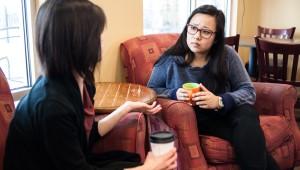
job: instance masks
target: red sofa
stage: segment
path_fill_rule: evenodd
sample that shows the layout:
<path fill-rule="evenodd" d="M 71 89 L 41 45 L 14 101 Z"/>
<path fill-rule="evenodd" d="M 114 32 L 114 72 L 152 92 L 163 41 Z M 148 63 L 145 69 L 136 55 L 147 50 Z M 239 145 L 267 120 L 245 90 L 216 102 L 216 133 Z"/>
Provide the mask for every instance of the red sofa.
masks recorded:
<path fill-rule="evenodd" d="M 142 161 L 144 161 L 146 156 L 144 143 L 145 145 L 146 126 L 145 119 L 143 114 L 138 112 L 132 112 L 128 114 L 111 130 L 111 131 L 94 144 L 93 148 L 92 148 L 94 153 L 101 153 L 113 150 L 121 150 L 130 152 L 137 153 L 140 155 Z M 107 115 L 99 115 L 95 117 L 97 118 L 95 119 L 101 119 L 105 117 Z"/>
<path fill-rule="evenodd" d="M 131 152 L 139 153 L 143 161 L 145 158 L 145 151 L 144 147 L 146 130 L 144 117 L 142 113 L 133 112 L 127 115 L 120 121 L 116 127 L 115 127 L 106 135 L 93 146 L 93 152 L 100 153 L 112 150 L 123 150 Z M 4 74 L 0 67 L 0 170 L 3 170 L 3 160 L 6 140 L 9 124 L 13 116 L 13 113 L 15 109 L 14 103 L 10 89 Z M 106 115 L 99 115 L 95 119 L 101 119 Z"/>
<path fill-rule="evenodd" d="M 13 116 L 13 113 L 15 109 L 14 102 L 11 94 L 10 89 L 4 74 L 0 67 L 0 170 L 3 170 L 3 162 L 5 146 L 7 133 L 8 131 L 9 124 Z"/>
<path fill-rule="evenodd" d="M 254 82 L 257 95 L 255 106 L 260 115 L 260 123 L 266 139 L 267 149 L 271 152 L 281 169 L 291 169 L 296 165 L 300 165 L 300 132 L 295 120 L 294 111 L 294 105 L 297 97 L 297 93 L 294 87 L 289 85 L 269 83 L 264 83 Z M 176 132 L 178 143 L 179 170 L 234 170 L 239 168 L 235 162 L 235 156 L 232 148 L 229 142 L 219 138 L 211 136 L 198 135 L 195 114 L 191 106 L 183 102 L 166 99 L 157 99 L 163 107 L 161 115 L 162 120 L 168 125 L 171 130 Z M 127 73 L 127 82 L 136 83 L 146 85 L 152 70 L 154 64 L 164 50 L 173 44 L 178 39 L 178 34 L 156 34 L 136 37 L 123 42 L 120 47 L 121 58 L 125 69 Z M 159 126 L 156 123 L 151 126 Z"/>

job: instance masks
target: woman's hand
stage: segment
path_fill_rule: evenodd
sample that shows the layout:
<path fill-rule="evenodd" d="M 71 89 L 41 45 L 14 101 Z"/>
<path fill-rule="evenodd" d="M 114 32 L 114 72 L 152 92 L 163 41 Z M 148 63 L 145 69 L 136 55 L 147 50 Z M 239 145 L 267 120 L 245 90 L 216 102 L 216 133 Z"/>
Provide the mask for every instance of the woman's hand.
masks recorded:
<path fill-rule="evenodd" d="M 145 114 L 153 114 L 157 113 L 162 109 L 160 105 L 158 104 L 157 106 L 156 102 L 153 102 L 152 105 L 148 105 L 148 104 L 141 102 L 137 102 L 127 101 L 122 105 L 110 114 L 108 115 L 104 118 L 99 121 L 98 122 L 98 131 L 101 136 L 103 136 L 111 130 L 119 121 L 124 115 L 128 114 L 128 112 L 141 112 Z"/>
<path fill-rule="evenodd" d="M 129 107 L 129 112 L 141 112 L 145 114 L 154 114 L 158 113 L 162 109 L 160 104 L 156 104 L 158 103 L 155 101 L 150 105 L 142 102 L 136 102 L 128 101 L 124 104 L 128 106 L 126 107 Z"/>
<path fill-rule="evenodd" d="M 143 168 L 143 169 L 148 170 L 172 170 L 176 168 L 177 168 L 177 153 L 175 148 L 174 148 L 167 153 L 163 155 L 159 156 L 154 156 L 152 152 L 149 152 L 144 163 Z"/>
<path fill-rule="evenodd" d="M 219 97 L 215 95 L 211 92 L 201 83 L 200 86 L 200 92 L 194 93 L 192 96 L 192 100 L 196 102 L 196 106 L 197 104 L 200 108 L 207 109 L 215 109 L 219 108 Z"/>
<path fill-rule="evenodd" d="M 186 90 L 182 88 L 179 88 L 176 92 L 176 94 L 177 100 L 184 101 L 189 101 L 189 91 Z"/>

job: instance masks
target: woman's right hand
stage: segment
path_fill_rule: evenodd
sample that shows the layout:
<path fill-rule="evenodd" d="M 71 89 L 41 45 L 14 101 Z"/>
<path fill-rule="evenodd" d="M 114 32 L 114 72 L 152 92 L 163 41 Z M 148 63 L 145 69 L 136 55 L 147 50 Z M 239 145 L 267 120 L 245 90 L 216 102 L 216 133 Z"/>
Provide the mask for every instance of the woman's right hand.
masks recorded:
<path fill-rule="evenodd" d="M 172 170 L 177 168 L 177 155 L 176 148 L 174 148 L 167 153 L 163 155 L 159 156 L 154 156 L 152 152 L 148 152 L 148 154 L 145 161 L 143 166 L 142 167 L 143 170 Z"/>
<path fill-rule="evenodd" d="M 177 100 L 184 101 L 188 101 L 189 99 L 189 95 L 188 91 L 182 88 L 179 88 L 176 93 Z"/>

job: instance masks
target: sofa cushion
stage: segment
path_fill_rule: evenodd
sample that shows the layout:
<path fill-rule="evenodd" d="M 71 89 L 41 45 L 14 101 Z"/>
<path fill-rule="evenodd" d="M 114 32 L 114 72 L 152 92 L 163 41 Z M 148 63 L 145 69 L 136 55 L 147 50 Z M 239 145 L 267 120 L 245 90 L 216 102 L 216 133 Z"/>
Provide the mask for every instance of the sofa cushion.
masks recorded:
<path fill-rule="evenodd" d="M 13 99 L 11 94 L 10 89 L 4 74 L 0 67 L 0 170 L 2 170 L 3 165 L 3 161 L 5 146 L 6 139 L 8 130 L 9 124 L 13 116 L 14 108 L 14 104 Z"/>
<path fill-rule="evenodd" d="M 283 117 L 277 116 L 260 116 L 260 123 L 264 133 L 266 139 L 266 143 L 268 151 L 272 152 L 274 149 L 282 145 L 289 140 L 291 136 L 291 132 L 289 129 L 288 123 Z M 205 157 L 209 163 L 231 163 L 235 162 L 235 155 L 232 148 L 231 144 L 227 141 L 217 137 L 201 135 L 200 137 L 201 143 Z"/>
<path fill-rule="evenodd" d="M 179 34 L 177 32 L 172 34 L 152 34 L 133 38 L 122 43 L 120 47 L 121 58 L 125 69 L 128 74 L 126 77 L 126 79 L 128 82 L 146 85 L 150 76 L 154 64 L 163 52 L 173 44 L 175 43 L 178 38 Z"/>
<path fill-rule="evenodd" d="M 146 128 L 145 118 L 143 114 L 139 112 L 130 112 L 123 117 L 110 132 L 105 135 L 101 137 L 101 140 L 97 140 L 92 147 L 92 152 L 98 154 L 115 150 L 120 150 L 134 153 L 138 153 L 143 161 L 145 160 L 145 150 L 144 146 L 145 142 Z M 99 121 L 108 115 L 102 114 L 95 117 L 95 121 Z"/>

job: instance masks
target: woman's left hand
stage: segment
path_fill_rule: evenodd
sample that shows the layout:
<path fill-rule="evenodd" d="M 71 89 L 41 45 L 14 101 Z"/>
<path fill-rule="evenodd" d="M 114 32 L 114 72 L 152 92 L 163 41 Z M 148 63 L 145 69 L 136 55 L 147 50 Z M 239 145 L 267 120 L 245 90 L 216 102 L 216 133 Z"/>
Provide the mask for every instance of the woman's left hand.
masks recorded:
<path fill-rule="evenodd" d="M 129 106 L 129 110 L 131 111 L 138 112 L 143 112 L 145 114 L 154 114 L 158 113 L 162 109 L 160 104 L 156 104 L 158 103 L 155 101 L 150 105 L 142 102 L 137 102 L 127 101 L 126 104 L 127 105 Z"/>
<path fill-rule="evenodd" d="M 215 95 L 211 92 L 202 84 L 200 84 L 200 92 L 194 93 L 192 96 L 192 100 L 196 102 L 196 106 L 197 104 L 200 108 L 207 109 L 215 109 L 219 107 L 219 97 Z"/>

